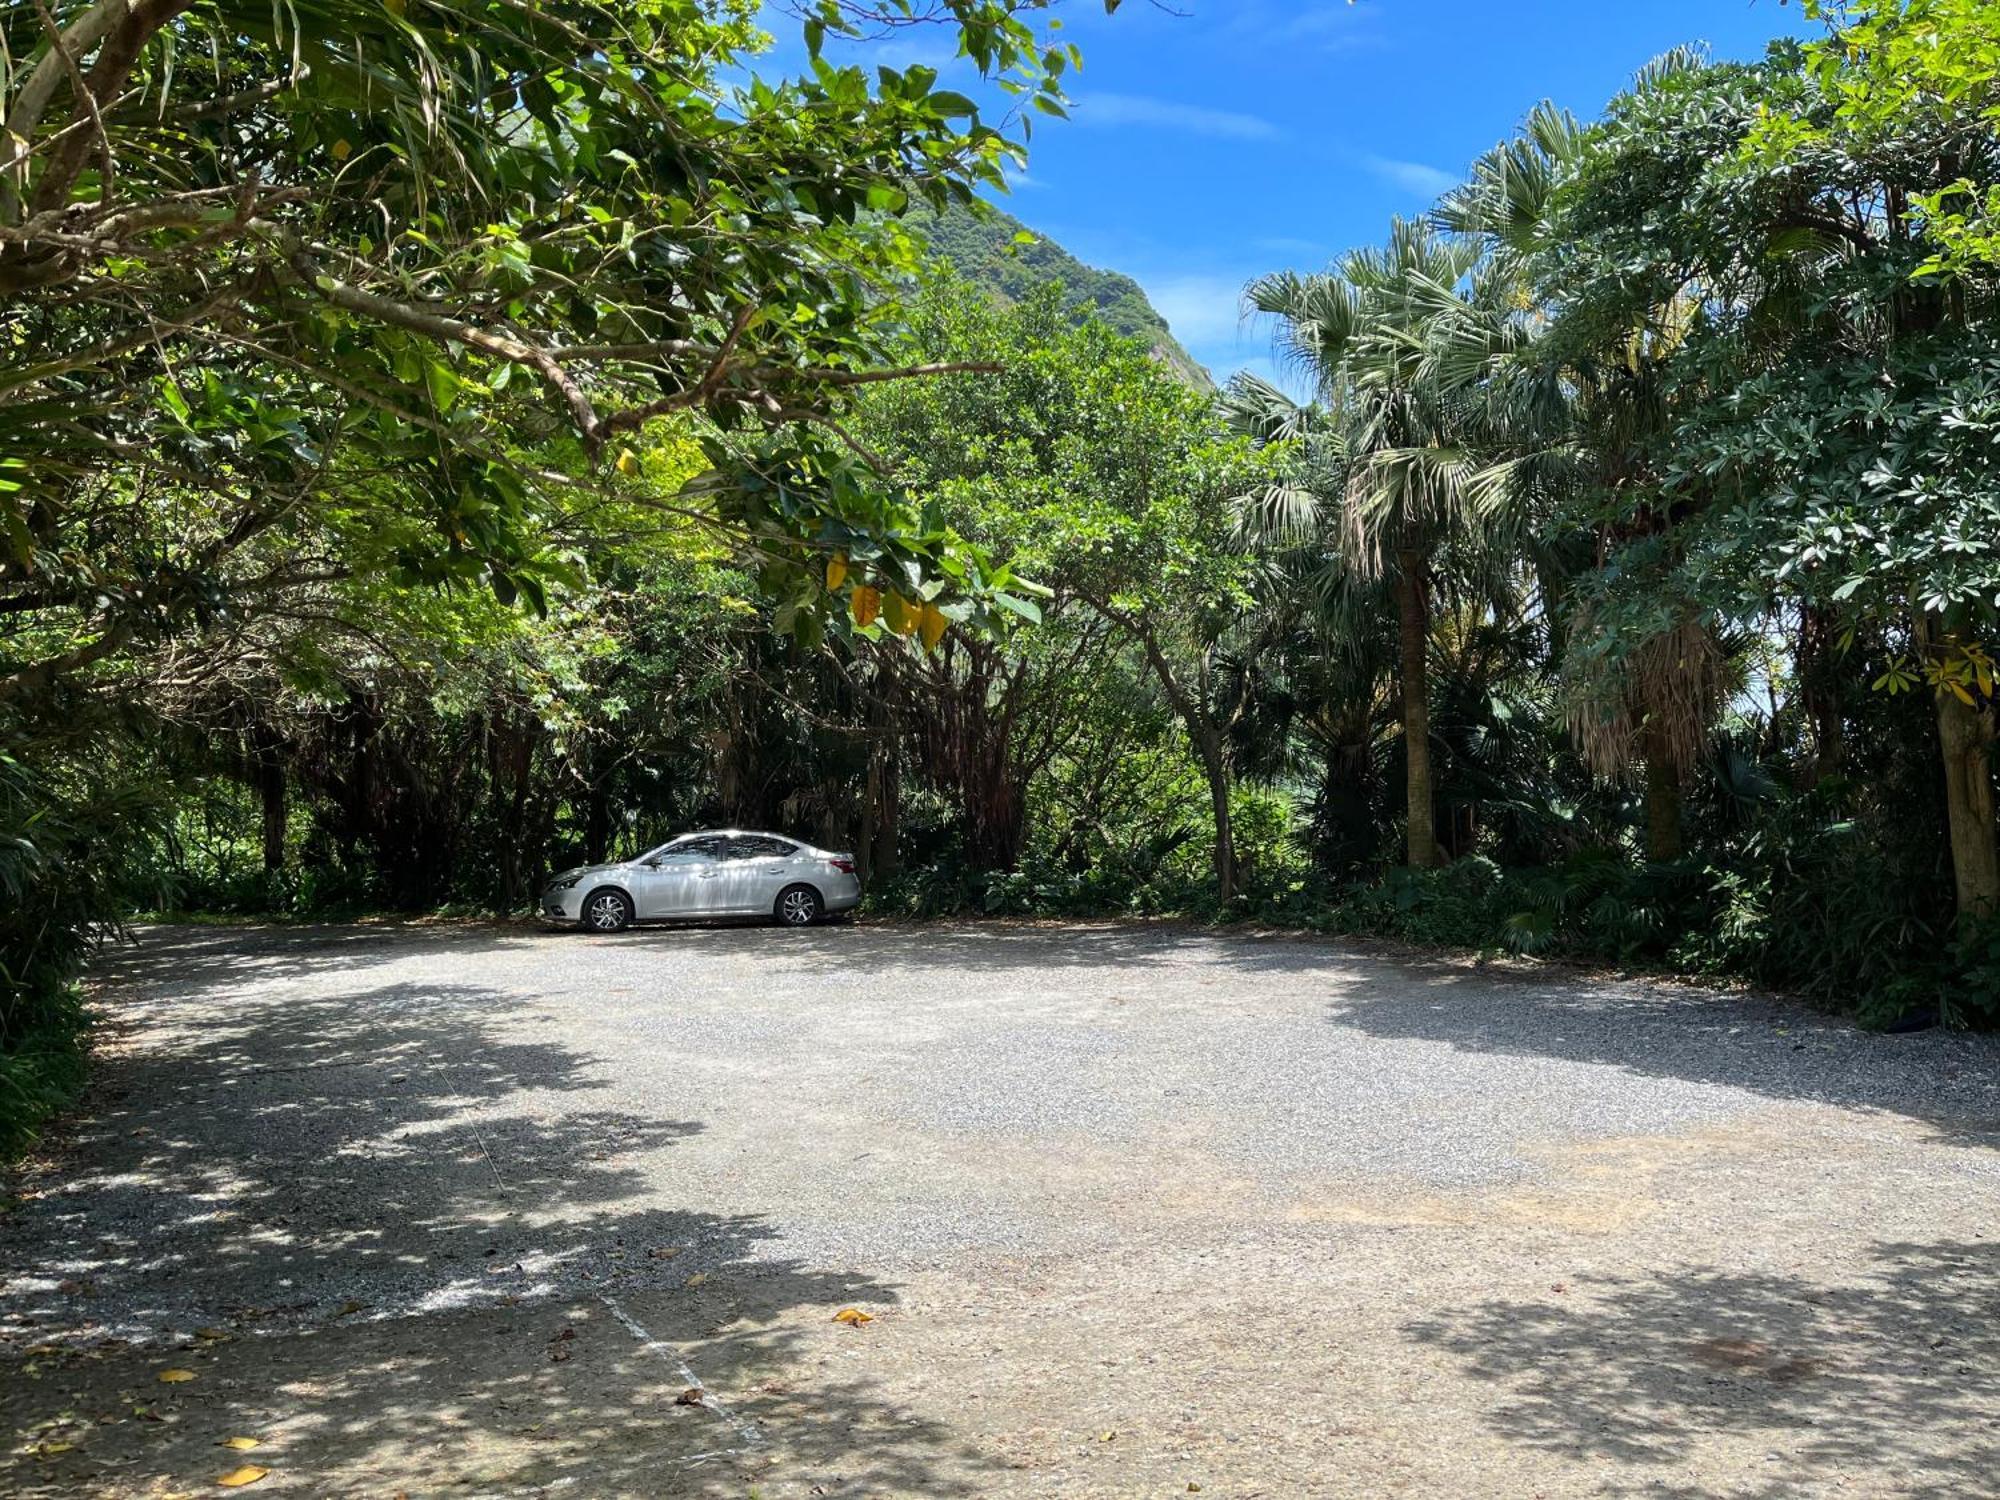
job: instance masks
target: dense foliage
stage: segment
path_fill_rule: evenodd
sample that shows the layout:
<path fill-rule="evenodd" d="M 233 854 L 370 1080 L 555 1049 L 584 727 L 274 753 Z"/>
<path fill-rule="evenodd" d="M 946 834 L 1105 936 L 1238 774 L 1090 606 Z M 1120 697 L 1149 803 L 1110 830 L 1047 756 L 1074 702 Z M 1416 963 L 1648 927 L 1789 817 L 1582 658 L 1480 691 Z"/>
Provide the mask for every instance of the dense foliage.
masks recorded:
<path fill-rule="evenodd" d="M 378 11 L 240 14 L 228 6 L 53 6 L 75 73 L 33 19 L 8 18 L 14 165 L 0 210 L 0 418 L 0 1137 L 46 1110 L 80 1074 L 74 979 L 92 944 L 137 909 L 309 915 L 369 909 L 520 911 L 549 868 L 626 853 L 695 823 L 776 827 L 857 853 L 879 912 L 1184 913 L 1632 963 L 1785 987 L 1879 1020 L 2000 1018 L 2000 873 L 1994 800 L 1996 652 L 2000 652 L 2000 269 L 1986 242 L 2000 153 L 1984 6 L 1885 0 L 1839 8 L 1830 40 L 1746 65 L 1663 57 L 1591 123 L 1543 104 L 1426 218 L 1319 271 L 1274 271 L 1247 290 L 1311 399 L 1241 376 L 1219 398 L 1162 361 L 1158 329 L 965 205 L 1020 148 L 922 69 L 742 83 L 757 41 L 747 5 L 670 0 L 622 8 L 414 0 Z M 986 0 L 874 5 L 800 5 L 808 30 L 949 19 L 978 63 L 1051 111 L 1069 54 L 1027 28 L 1046 6 Z"/>

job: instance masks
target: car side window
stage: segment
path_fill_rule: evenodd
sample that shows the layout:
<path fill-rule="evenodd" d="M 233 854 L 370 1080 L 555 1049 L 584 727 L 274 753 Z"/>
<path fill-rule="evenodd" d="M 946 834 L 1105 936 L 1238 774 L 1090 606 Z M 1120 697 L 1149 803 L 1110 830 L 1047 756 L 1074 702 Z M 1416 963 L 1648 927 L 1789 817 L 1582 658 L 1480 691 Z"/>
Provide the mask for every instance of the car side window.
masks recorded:
<path fill-rule="evenodd" d="M 736 860 L 790 857 L 795 851 L 794 846 L 775 838 L 759 836 L 745 836 L 731 840 L 728 857 Z"/>
<path fill-rule="evenodd" d="M 708 838 L 687 841 L 676 845 L 659 857 L 657 863 L 662 867 L 707 864 L 723 857 L 725 840 Z"/>

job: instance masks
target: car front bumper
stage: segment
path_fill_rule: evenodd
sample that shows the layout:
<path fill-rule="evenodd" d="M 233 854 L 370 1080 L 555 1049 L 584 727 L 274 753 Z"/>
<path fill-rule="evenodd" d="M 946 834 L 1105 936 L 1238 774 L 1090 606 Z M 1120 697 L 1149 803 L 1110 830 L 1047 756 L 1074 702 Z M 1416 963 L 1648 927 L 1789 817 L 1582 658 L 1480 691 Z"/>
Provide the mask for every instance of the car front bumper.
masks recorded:
<path fill-rule="evenodd" d="M 543 892 L 538 903 L 538 914 L 546 921 L 576 923 L 581 921 L 583 892 L 579 884 L 563 890 L 550 889 Z"/>

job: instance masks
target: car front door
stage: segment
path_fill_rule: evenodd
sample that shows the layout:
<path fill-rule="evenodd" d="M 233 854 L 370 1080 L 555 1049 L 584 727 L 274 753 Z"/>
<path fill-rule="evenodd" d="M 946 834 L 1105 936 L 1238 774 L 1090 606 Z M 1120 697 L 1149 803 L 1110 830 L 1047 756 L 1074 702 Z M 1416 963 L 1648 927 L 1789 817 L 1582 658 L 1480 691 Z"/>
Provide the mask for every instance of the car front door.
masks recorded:
<path fill-rule="evenodd" d="M 640 919 L 670 918 L 697 915 L 716 910 L 723 843 L 721 839 L 700 839 L 676 845 L 656 857 L 638 884 L 640 888 L 634 897 Z"/>

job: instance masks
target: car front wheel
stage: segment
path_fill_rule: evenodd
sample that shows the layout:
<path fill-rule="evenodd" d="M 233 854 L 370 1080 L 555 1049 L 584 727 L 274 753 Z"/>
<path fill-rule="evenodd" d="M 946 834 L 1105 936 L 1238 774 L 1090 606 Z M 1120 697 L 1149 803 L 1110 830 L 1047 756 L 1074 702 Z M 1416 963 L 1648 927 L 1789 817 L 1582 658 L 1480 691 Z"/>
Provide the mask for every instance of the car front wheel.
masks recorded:
<path fill-rule="evenodd" d="M 591 930 L 602 933 L 613 933 L 621 931 L 630 925 L 633 914 L 631 902 L 623 892 L 612 889 L 595 891 L 585 899 L 583 910 L 583 925 Z"/>
<path fill-rule="evenodd" d="M 778 897 L 775 907 L 775 918 L 783 925 L 790 927 L 807 927 L 817 922 L 823 913 L 823 903 L 817 891 L 810 887 L 801 885 L 787 888 Z"/>

